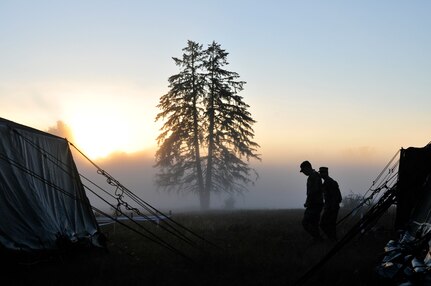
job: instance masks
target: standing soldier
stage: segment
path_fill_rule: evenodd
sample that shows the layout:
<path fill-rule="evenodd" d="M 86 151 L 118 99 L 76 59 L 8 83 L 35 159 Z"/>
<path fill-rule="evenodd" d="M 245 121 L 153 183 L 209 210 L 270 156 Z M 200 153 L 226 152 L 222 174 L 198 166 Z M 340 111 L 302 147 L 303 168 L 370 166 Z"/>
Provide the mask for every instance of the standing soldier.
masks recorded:
<path fill-rule="evenodd" d="M 336 223 L 339 210 L 339 205 L 342 199 L 338 183 L 333 179 L 329 176 L 327 167 L 320 167 L 319 172 L 321 177 L 324 181 L 323 186 L 324 208 L 320 224 L 322 230 L 330 240 L 337 240 L 336 231 Z"/>
<path fill-rule="evenodd" d="M 319 228 L 319 224 L 320 216 L 322 209 L 323 205 L 322 182 L 318 172 L 313 169 L 311 163 L 308 161 L 303 161 L 300 166 L 300 172 L 304 173 L 307 177 L 307 196 L 306 201 L 304 205 L 305 209 L 304 215 L 302 223 L 305 230 L 312 236 L 314 241 L 321 241 L 322 239 Z"/>

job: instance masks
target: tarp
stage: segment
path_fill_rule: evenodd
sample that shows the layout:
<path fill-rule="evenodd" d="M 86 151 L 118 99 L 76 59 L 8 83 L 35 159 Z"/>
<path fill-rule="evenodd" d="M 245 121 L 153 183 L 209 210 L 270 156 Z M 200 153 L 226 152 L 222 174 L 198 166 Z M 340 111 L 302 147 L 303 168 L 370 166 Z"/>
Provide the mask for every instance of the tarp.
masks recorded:
<path fill-rule="evenodd" d="M 59 242 L 74 242 L 87 240 L 91 243 L 98 232 L 98 226 L 82 184 L 68 144 L 67 140 L 35 129 L 0 118 L 0 244 L 8 249 L 19 250 L 50 250 L 59 248 Z"/>

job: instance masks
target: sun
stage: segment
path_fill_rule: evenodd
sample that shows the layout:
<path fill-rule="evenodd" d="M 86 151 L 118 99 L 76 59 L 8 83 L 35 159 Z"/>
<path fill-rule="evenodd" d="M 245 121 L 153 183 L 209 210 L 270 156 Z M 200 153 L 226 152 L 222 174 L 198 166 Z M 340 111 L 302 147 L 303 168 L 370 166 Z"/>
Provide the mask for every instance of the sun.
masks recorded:
<path fill-rule="evenodd" d="M 92 115 L 87 116 L 83 115 L 72 119 L 70 124 L 75 142 L 73 143 L 89 157 L 95 159 L 102 157 L 105 157 L 114 152 L 119 151 L 132 152 L 134 148 L 130 146 L 129 141 L 132 136 L 131 132 L 128 127 L 126 122 L 112 117 L 100 117 Z"/>
<path fill-rule="evenodd" d="M 127 108 L 119 108 L 114 102 L 108 103 L 103 103 L 91 104 L 84 106 L 80 106 L 77 110 L 70 112 L 66 121 L 72 132 L 74 142 L 71 142 L 90 159 L 97 159 L 106 157 L 115 152 L 123 152 L 130 153 L 149 148 L 155 143 L 154 136 L 148 128 L 142 122 L 145 118 L 139 117 L 140 113 L 133 110 L 133 106 Z"/>

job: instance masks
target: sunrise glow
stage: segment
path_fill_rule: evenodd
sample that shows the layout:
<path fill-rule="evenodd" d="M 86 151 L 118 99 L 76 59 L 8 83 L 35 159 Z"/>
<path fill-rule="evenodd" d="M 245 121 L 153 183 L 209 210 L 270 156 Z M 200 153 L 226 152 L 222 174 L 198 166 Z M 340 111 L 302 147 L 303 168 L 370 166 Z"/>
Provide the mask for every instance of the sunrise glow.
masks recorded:
<path fill-rule="evenodd" d="M 115 151 L 123 151 L 128 152 L 135 151 L 137 147 L 130 143 L 132 135 L 125 121 L 110 117 L 105 117 L 99 118 L 82 116 L 80 117 L 73 118 L 70 124 L 75 140 L 75 144 L 85 153 L 92 158 L 104 157 Z"/>
<path fill-rule="evenodd" d="M 72 143 L 91 159 L 96 159 L 106 157 L 115 152 L 131 153 L 152 148 L 155 144 L 156 131 L 154 125 L 144 124 L 140 119 L 145 116 L 148 121 L 153 120 L 153 113 L 148 110 L 145 106 L 145 102 L 130 100 L 126 102 L 107 93 L 99 90 L 94 91 L 90 94 L 84 92 L 75 96 L 75 101 L 68 101 L 63 107 L 63 119 L 70 128 L 72 133 Z M 128 93 L 134 93 L 129 90 Z"/>

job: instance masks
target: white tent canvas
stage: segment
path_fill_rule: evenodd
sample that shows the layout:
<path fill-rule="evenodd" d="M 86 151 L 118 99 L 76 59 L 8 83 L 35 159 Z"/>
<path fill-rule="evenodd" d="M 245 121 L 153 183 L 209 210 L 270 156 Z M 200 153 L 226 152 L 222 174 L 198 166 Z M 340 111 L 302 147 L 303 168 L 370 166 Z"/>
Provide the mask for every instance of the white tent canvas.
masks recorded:
<path fill-rule="evenodd" d="M 7 249 L 20 250 L 47 250 L 58 249 L 62 242 L 78 242 L 87 241 L 91 244 L 98 233 L 98 226 L 82 184 L 68 144 L 67 140 L 35 129 L 0 118 L 0 244 Z"/>

